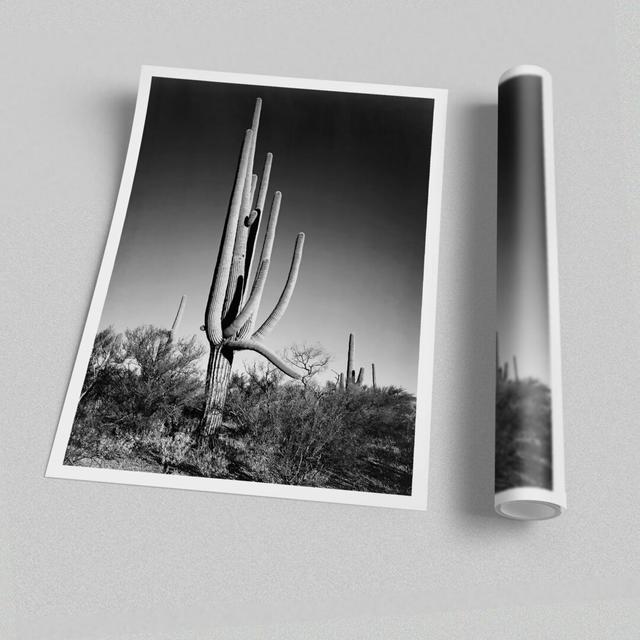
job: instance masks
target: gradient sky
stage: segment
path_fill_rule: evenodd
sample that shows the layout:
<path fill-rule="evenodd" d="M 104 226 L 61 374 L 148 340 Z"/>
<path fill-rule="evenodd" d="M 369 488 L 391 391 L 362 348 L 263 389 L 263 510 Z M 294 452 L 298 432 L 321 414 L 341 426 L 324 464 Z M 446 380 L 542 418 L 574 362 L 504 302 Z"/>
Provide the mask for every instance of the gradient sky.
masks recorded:
<path fill-rule="evenodd" d="M 250 127 L 255 99 L 261 96 L 263 104 L 256 155 L 256 172 L 261 173 L 267 151 L 275 154 L 267 203 L 276 189 L 284 194 L 268 279 L 256 326 L 270 313 L 284 285 L 297 232 L 304 231 L 307 236 L 297 286 L 286 314 L 264 342 L 277 352 L 292 343 L 320 344 L 333 355 L 331 369 L 345 370 L 348 334 L 355 333 L 355 366 L 366 366 L 365 382 L 370 384 L 370 364 L 375 361 L 378 385 L 394 384 L 416 392 L 421 299 L 433 100 L 156 78 L 152 83 L 140 155 L 120 245 L 100 325 L 120 331 L 147 323 L 169 328 L 182 293 L 189 297 L 179 334 L 206 339 L 200 331 L 244 131 Z M 259 357 L 245 351 L 236 368 Z"/>
<path fill-rule="evenodd" d="M 534 377 L 549 385 L 550 379 L 549 311 L 548 298 L 543 131 L 542 126 L 542 92 L 540 76 L 513 77 L 499 87 L 498 196 L 497 317 L 501 362 L 509 361 L 509 369 L 513 370 L 512 357 L 517 356 L 519 377 Z"/>

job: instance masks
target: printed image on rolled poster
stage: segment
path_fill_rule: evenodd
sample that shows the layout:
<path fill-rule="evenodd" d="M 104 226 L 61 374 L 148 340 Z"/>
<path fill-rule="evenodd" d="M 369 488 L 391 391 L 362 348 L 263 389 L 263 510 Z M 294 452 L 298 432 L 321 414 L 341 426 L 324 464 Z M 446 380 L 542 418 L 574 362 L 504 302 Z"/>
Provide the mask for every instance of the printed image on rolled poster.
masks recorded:
<path fill-rule="evenodd" d="M 502 516 L 523 520 L 547 519 L 561 514 L 566 508 L 563 443 L 556 217 L 551 84 L 551 76 L 543 68 L 528 65 L 512 68 L 500 78 L 498 94 L 497 295 L 496 378 L 495 509 Z"/>

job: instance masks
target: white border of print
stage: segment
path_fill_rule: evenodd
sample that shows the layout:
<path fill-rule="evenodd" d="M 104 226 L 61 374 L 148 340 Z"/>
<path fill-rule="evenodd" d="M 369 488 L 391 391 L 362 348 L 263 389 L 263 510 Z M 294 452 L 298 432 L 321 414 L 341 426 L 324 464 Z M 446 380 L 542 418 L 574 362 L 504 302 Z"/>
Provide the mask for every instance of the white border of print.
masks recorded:
<path fill-rule="evenodd" d="M 134 118 L 125 166 L 105 251 L 51 452 L 45 476 L 59 478 L 217 492 L 362 505 L 425 510 L 427 505 L 428 458 L 433 374 L 438 260 L 447 94 L 446 90 L 226 73 L 147 66 L 142 66 Z M 411 495 L 407 496 L 207 478 L 64 465 L 64 457 L 92 348 L 105 301 L 129 202 L 143 133 L 152 77 L 319 90 L 425 98 L 434 100 L 434 108 L 429 180 L 419 362 L 414 457 Z"/>

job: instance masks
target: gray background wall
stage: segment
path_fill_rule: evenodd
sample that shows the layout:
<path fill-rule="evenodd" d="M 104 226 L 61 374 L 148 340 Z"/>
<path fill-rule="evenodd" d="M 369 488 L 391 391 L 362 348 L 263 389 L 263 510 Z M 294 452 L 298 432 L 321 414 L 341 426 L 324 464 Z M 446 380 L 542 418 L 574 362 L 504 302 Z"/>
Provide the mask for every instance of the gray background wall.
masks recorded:
<path fill-rule="evenodd" d="M 640 395 L 638 391 L 639 313 L 638 132 L 638 11 L 630 3 L 576 2 L 161 2 L 55 3 L 5 1 L 0 8 L 0 172 L 2 293 L 0 630 L 1 638 L 57 639 L 296 638 L 636 638 L 640 627 L 640 508 Z M 43 473 L 111 219 L 132 116 L 139 66 L 145 64 L 450 88 L 444 194 L 429 511 L 422 513 L 43 479 Z M 492 420 L 495 236 L 496 81 L 505 68 L 523 62 L 545 65 L 554 75 L 563 353 L 565 386 L 568 512 L 556 521 L 526 524 L 501 520 L 492 515 Z"/>

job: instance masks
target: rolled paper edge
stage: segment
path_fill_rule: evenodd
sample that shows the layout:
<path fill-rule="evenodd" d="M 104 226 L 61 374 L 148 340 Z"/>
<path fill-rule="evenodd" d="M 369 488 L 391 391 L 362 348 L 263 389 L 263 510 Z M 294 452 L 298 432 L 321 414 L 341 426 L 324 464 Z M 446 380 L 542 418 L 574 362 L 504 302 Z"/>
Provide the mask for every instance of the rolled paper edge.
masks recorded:
<path fill-rule="evenodd" d="M 545 69 L 537 65 L 523 64 L 512 67 L 506 71 L 499 77 L 498 85 L 499 85 L 515 77 L 530 75 L 538 76 L 548 81 L 551 81 L 551 74 Z"/>
<path fill-rule="evenodd" d="M 541 520 L 550 519 L 560 516 L 567 509 L 566 496 L 564 492 L 550 490 L 539 487 L 517 487 L 504 490 L 495 494 L 494 503 L 495 510 L 500 516 L 516 520 Z"/>

